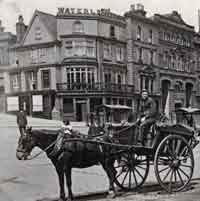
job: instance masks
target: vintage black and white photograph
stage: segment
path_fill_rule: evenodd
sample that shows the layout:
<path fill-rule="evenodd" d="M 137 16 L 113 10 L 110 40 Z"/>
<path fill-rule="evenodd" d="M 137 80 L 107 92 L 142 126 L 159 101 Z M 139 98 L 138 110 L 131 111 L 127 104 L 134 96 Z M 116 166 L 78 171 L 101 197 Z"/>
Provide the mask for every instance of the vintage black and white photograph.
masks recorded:
<path fill-rule="evenodd" d="M 200 195 L 200 42 L 200 1 L 178 0 L 81 0 L 68 1 L 64 0 L 0 0 L 0 201 L 164 201 L 200 201 Z"/>

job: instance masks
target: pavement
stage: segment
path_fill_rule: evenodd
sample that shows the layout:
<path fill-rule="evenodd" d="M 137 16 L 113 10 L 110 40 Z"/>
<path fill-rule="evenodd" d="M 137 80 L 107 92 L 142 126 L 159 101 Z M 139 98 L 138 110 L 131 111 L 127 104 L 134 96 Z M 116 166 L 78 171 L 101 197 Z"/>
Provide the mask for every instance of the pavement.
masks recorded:
<path fill-rule="evenodd" d="M 55 201 L 58 195 L 58 182 L 56 173 L 50 161 L 44 153 L 37 158 L 30 161 L 18 161 L 15 156 L 17 142 L 20 134 L 19 133 L 16 122 L 16 116 L 4 114 L 0 114 L 0 201 Z M 148 176 L 146 185 L 137 192 L 124 193 L 115 199 L 116 201 L 120 200 L 124 201 L 126 200 L 151 201 L 155 200 L 160 201 L 184 201 L 189 200 L 200 201 L 200 186 L 198 178 L 200 178 L 200 159 L 199 161 L 200 153 L 200 144 L 194 149 L 195 161 L 195 169 L 193 178 L 198 180 L 192 181 L 192 188 L 186 192 L 169 195 L 163 193 L 158 185 L 154 175 L 153 167 L 150 168 L 150 172 Z M 104 172 L 100 166 L 95 166 L 85 169 L 73 169 L 72 176 L 72 187 L 74 193 L 79 201 L 80 197 L 85 200 L 89 200 L 110 201 L 111 199 L 106 198 L 106 194 L 108 187 L 108 179 Z M 60 128 L 61 122 L 57 121 L 48 120 L 28 117 L 28 124 L 34 128 L 39 128 L 56 129 Z M 78 130 L 83 133 L 87 133 L 88 128 L 84 122 L 71 122 L 73 128 Z M 37 148 L 33 152 L 33 154 L 39 151 Z"/>

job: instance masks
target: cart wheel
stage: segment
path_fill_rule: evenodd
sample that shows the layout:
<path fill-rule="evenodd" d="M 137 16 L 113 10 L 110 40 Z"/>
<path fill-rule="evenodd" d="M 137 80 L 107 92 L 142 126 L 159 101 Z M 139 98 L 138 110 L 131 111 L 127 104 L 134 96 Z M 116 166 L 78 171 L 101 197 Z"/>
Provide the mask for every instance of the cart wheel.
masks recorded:
<path fill-rule="evenodd" d="M 149 169 L 149 158 L 146 156 L 141 156 L 134 153 L 127 153 L 127 152 L 120 155 L 120 159 L 115 161 L 115 166 L 114 166 L 117 173 L 116 172 L 115 182 L 117 186 L 124 190 L 134 190 L 141 186 L 145 181 L 148 175 Z"/>
<path fill-rule="evenodd" d="M 192 150 L 188 144 L 185 138 L 177 135 L 170 135 L 168 136 L 162 140 L 157 149 L 156 152 L 154 160 L 154 166 L 156 177 L 159 183 L 163 189 L 170 193 L 173 192 L 177 192 L 183 190 L 190 181 L 192 177 L 193 173 L 194 165 L 194 158 Z"/>

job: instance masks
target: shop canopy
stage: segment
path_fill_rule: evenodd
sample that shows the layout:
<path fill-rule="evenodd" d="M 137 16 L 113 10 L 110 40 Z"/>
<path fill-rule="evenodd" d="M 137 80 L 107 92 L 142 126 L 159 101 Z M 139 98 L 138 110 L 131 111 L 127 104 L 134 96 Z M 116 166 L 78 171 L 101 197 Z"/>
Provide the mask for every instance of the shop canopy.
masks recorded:
<path fill-rule="evenodd" d="M 103 104 L 98 106 L 97 105 L 97 109 L 102 108 L 107 108 L 113 110 L 132 110 L 132 108 L 125 105 L 118 105 L 120 104 L 114 105 Z"/>
<path fill-rule="evenodd" d="M 200 113 L 200 109 L 198 108 L 194 108 L 190 107 L 186 108 L 187 107 L 183 107 L 179 108 L 175 111 L 180 112 L 182 112 L 190 114 L 196 113 Z"/>

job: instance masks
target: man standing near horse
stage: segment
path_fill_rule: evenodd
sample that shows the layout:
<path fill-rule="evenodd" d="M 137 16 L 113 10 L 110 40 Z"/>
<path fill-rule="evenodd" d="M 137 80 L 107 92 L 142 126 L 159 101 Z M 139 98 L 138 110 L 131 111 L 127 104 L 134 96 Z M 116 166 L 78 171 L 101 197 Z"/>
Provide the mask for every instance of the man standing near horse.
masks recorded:
<path fill-rule="evenodd" d="M 24 135 L 27 124 L 27 118 L 26 114 L 22 108 L 18 113 L 17 116 L 17 122 L 21 137 Z"/>
<path fill-rule="evenodd" d="M 139 112 L 139 116 L 138 121 L 140 126 L 139 130 L 138 139 L 138 145 L 144 145 L 145 134 L 147 134 L 148 133 L 150 128 L 153 123 L 155 123 L 157 114 L 156 105 L 155 101 L 150 97 L 149 96 L 148 91 L 145 89 L 143 89 L 141 95 L 141 100 Z"/>

